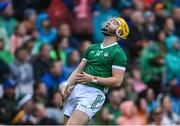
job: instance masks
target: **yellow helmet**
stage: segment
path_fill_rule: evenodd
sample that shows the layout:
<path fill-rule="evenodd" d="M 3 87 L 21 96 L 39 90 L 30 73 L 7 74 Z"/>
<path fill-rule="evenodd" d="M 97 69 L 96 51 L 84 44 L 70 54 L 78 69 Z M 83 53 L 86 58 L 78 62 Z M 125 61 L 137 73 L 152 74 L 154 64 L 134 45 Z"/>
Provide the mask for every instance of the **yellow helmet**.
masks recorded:
<path fill-rule="evenodd" d="M 101 30 L 103 34 L 110 36 L 116 36 L 121 39 L 126 39 L 129 34 L 129 28 L 126 22 L 123 18 L 119 17 L 114 17 L 112 18 L 111 18 L 107 21 L 103 24 L 105 25 L 103 25 Z"/>

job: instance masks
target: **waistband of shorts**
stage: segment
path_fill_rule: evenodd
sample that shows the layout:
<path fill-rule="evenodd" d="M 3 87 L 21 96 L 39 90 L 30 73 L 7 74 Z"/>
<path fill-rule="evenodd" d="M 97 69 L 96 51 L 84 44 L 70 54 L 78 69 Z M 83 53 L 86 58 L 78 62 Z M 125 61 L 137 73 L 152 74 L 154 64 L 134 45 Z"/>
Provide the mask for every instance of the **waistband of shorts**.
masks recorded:
<path fill-rule="evenodd" d="M 91 83 L 87 84 L 84 85 L 94 88 L 95 88 L 101 91 L 105 94 L 107 94 L 108 90 L 108 88 L 103 86 Z"/>

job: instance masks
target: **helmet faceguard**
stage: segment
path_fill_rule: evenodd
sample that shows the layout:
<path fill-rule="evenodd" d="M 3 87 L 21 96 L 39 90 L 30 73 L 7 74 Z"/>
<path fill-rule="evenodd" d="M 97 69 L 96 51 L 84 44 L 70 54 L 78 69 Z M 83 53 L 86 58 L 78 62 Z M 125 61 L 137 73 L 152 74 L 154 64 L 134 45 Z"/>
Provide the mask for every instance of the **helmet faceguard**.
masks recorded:
<path fill-rule="evenodd" d="M 129 28 L 126 22 L 123 18 L 117 17 L 113 17 L 115 18 L 111 18 L 104 23 L 101 29 L 102 33 L 106 36 L 115 36 L 119 38 L 117 39 L 126 39 L 127 35 L 128 37 L 129 32 Z"/>

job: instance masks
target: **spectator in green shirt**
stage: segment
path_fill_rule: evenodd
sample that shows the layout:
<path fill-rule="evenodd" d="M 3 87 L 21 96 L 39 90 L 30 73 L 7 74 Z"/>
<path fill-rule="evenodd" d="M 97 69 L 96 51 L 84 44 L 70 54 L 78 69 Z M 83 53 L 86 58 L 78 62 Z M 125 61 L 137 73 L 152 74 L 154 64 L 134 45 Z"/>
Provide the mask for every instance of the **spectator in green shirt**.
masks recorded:
<path fill-rule="evenodd" d="M 14 57 L 9 51 L 4 49 L 4 41 L 1 37 L 0 39 L 0 59 L 2 59 L 5 63 L 9 64 L 13 62 L 14 58 Z"/>

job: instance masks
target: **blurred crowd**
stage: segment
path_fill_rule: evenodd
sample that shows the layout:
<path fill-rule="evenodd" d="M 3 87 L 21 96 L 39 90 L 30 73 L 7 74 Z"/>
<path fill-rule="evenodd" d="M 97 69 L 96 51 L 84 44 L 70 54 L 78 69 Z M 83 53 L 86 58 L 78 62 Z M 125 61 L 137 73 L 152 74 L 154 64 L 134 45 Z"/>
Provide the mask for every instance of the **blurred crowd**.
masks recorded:
<path fill-rule="evenodd" d="M 111 89 L 107 95 L 107 100 L 101 111 L 94 117 L 90 124 L 111 124 L 123 125 L 128 124 L 135 125 L 159 125 L 180 124 L 180 0 L 22 0 L 0 0 L 0 124 L 63 124 L 63 108 L 60 108 L 62 97 L 58 90 L 59 85 L 63 84 L 71 73 L 78 65 L 85 50 L 93 43 L 99 43 L 103 41 L 103 36 L 101 32 L 101 25 L 107 19 L 114 16 L 121 16 L 126 20 L 130 28 L 130 34 L 127 40 L 122 40 L 118 41 L 119 45 L 123 48 L 128 57 L 128 66 L 123 84 L 120 88 Z"/>

